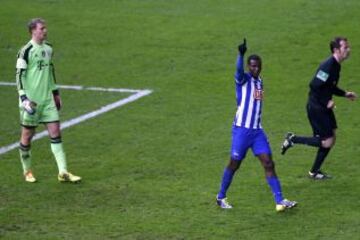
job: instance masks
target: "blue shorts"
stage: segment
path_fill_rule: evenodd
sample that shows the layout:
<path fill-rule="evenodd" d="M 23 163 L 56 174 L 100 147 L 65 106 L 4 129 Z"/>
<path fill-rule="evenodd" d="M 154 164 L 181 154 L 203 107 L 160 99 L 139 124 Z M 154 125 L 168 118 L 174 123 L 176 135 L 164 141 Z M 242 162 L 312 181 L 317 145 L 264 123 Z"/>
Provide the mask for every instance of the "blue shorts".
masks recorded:
<path fill-rule="evenodd" d="M 265 133 L 262 129 L 250 129 L 242 127 L 233 126 L 232 131 L 232 138 L 231 155 L 231 159 L 240 161 L 244 159 L 249 148 L 251 148 L 254 155 L 257 156 L 261 154 L 266 154 L 270 155 L 272 154 L 269 142 Z"/>

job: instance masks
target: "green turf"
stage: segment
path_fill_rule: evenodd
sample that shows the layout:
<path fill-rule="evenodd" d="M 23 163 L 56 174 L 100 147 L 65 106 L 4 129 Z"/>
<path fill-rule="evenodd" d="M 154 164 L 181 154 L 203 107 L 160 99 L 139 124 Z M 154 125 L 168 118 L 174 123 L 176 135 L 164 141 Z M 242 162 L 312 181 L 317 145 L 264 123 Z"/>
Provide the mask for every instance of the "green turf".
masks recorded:
<path fill-rule="evenodd" d="M 62 109 L 60 113 L 60 120 L 65 121 L 70 120 L 92 111 L 100 109 L 102 107 L 122 99 L 131 95 L 131 93 L 123 92 L 125 93 L 100 91 L 84 90 L 80 91 L 76 90 L 60 90 L 63 102 Z M 6 109 L 6 117 L 4 116 L 2 125 L 0 123 L 0 130 L 1 134 L 0 139 L 0 147 L 18 140 L 20 132 L 19 118 L 18 95 L 15 86 L 0 86 L 2 91 L 1 94 L 1 98 L 9 100 L 9 104 Z M 37 132 L 44 130 L 44 126 L 40 125 Z"/>
<path fill-rule="evenodd" d="M 292 148 L 285 157 L 278 153 L 284 133 L 289 130 L 304 134 L 312 133 L 305 112 L 308 83 L 320 61 L 329 55 L 328 42 L 334 35 L 344 35 L 349 38 L 353 54 L 343 65 L 340 87 L 359 92 L 360 36 L 359 28 L 360 2 L 353 0 L 307 1 L 303 0 L 247 1 L 228 0 L 224 1 L 151 1 L 39 0 L 35 1 L 0 0 L 0 81 L 13 81 L 17 49 L 28 40 L 26 23 L 30 17 L 40 16 L 48 20 L 49 40 L 55 47 L 55 63 L 58 81 L 62 84 L 155 90 L 151 95 L 64 131 L 63 136 L 70 170 L 83 177 L 83 183 L 76 185 L 58 184 L 56 178 L 56 165 L 49 148 L 47 138 L 33 143 L 34 170 L 39 182 L 31 185 L 24 182 L 21 175 L 21 168 L 16 149 L 0 156 L 0 238 L 7 239 L 346 239 L 357 239 L 360 234 L 359 189 L 359 103 L 337 98 L 338 139 L 324 166 L 335 178 L 326 182 L 313 182 L 305 177 L 314 157 L 315 150 L 304 147 Z M 248 40 L 248 53 L 259 53 L 263 59 L 263 76 L 265 87 L 263 124 L 272 145 L 277 168 L 286 197 L 299 201 L 298 209 L 282 214 L 276 214 L 271 194 L 258 161 L 249 153 L 227 194 L 235 208 L 229 211 L 218 209 L 214 201 L 223 169 L 228 160 L 231 123 L 236 110 L 233 77 L 237 46 L 245 35 Z M 0 86 L 0 140 L 2 144 L 12 143 L 19 133 L 16 94 L 14 88 Z M 65 120 L 118 99 L 118 94 L 93 94 L 62 90 Z"/>

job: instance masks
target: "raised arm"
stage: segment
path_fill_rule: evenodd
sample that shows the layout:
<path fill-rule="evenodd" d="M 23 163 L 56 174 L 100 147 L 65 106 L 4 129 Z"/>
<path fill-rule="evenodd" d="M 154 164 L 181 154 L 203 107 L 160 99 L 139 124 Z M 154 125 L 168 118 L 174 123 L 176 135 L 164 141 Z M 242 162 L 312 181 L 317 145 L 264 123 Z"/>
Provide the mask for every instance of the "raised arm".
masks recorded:
<path fill-rule="evenodd" d="M 245 37 L 243 43 L 238 46 L 239 54 L 237 59 L 236 68 L 235 79 L 236 83 L 243 85 L 242 84 L 246 81 L 244 77 L 244 56 L 247 50 L 246 40 Z"/>

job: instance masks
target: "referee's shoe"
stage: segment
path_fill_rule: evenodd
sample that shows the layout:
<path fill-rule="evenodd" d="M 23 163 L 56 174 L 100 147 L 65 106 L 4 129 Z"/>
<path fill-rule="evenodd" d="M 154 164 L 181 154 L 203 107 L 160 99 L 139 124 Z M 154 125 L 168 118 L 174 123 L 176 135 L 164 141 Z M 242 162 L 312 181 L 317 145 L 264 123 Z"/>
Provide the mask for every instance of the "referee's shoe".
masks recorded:
<path fill-rule="evenodd" d="M 332 176 L 323 172 L 319 170 L 320 171 L 314 172 L 309 171 L 309 176 L 311 179 L 318 180 L 324 180 L 332 178 Z"/>
<path fill-rule="evenodd" d="M 288 149 L 292 147 L 294 144 L 292 140 L 292 138 L 296 135 L 290 132 L 288 132 L 285 136 L 284 142 L 283 143 L 281 147 L 281 154 L 284 155 Z"/>

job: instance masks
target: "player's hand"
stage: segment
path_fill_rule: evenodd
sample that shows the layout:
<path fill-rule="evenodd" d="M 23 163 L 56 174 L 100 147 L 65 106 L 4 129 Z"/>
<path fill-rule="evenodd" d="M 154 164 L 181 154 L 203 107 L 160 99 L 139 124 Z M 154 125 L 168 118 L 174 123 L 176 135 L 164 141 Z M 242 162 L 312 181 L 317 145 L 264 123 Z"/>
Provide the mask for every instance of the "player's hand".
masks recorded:
<path fill-rule="evenodd" d="M 36 103 L 32 101 L 27 98 L 25 98 L 22 102 L 22 106 L 27 113 L 31 115 L 35 114 L 36 110 L 37 103 L 36 105 Z"/>
<path fill-rule="evenodd" d="M 335 103 L 333 100 L 329 100 L 327 104 L 327 108 L 330 109 L 336 108 Z"/>
<path fill-rule="evenodd" d="M 244 56 L 247 50 L 246 38 L 245 37 L 243 43 L 238 46 L 238 49 L 241 56 Z"/>
<path fill-rule="evenodd" d="M 352 101 L 353 101 L 357 98 L 357 94 L 354 92 L 346 92 L 345 95 L 345 97 Z"/>
<path fill-rule="evenodd" d="M 56 107 L 58 111 L 60 110 L 62 106 L 62 102 L 60 96 L 61 95 L 54 95 L 54 99 Z"/>

